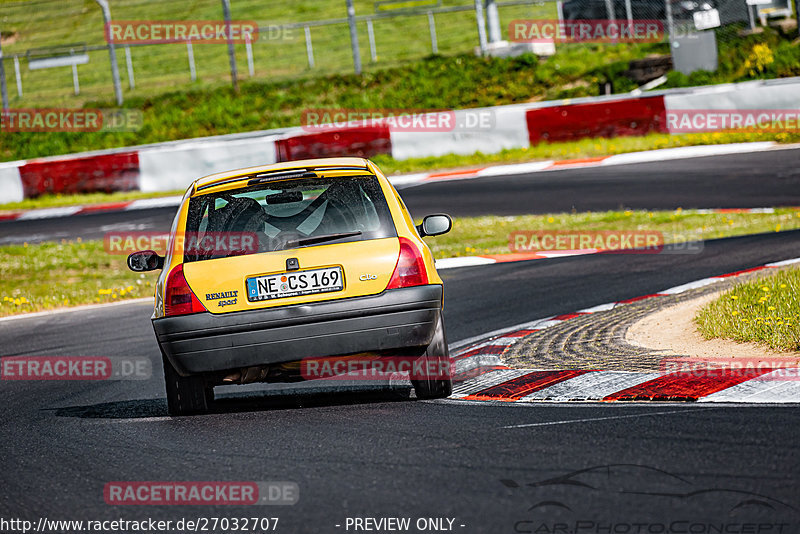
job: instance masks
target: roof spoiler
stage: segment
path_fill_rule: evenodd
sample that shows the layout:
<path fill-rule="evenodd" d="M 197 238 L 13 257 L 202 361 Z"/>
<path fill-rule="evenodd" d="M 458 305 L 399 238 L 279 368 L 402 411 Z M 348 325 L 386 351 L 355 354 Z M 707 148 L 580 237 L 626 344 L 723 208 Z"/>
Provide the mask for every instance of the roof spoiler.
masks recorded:
<path fill-rule="evenodd" d="M 248 185 L 254 185 L 270 181 L 297 178 L 312 178 L 320 176 L 314 171 L 369 171 L 367 164 L 360 166 L 347 165 L 345 166 L 339 165 L 308 167 L 292 169 L 281 169 L 261 172 L 250 175 L 242 175 L 230 178 L 222 181 L 210 183 L 197 187 L 197 191 L 210 188 L 245 179 L 249 177 Z"/>

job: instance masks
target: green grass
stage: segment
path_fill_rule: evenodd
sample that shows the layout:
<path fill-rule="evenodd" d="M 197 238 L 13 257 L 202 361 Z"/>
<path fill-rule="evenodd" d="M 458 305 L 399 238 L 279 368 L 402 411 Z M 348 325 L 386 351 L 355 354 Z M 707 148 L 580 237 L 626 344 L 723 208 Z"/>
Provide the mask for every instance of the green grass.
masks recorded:
<path fill-rule="evenodd" d="M 800 228 L 800 211 L 789 209 L 777 209 L 771 214 L 736 213 L 718 214 L 700 214 L 694 211 L 678 209 L 674 211 L 618 211 L 509 216 L 504 217 L 488 216 L 456 219 L 452 230 L 447 234 L 426 239 L 436 258 L 510 253 L 509 234 L 515 231 L 531 231 L 544 230 L 585 232 L 611 230 L 616 231 L 629 231 L 634 230 L 663 232 L 666 242 L 678 242 L 713 239 L 734 236 L 796 229 Z"/>
<path fill-rule="evenodd" d="M 133 273 L 127 269 L 125 256 L 108 254 L 104 251 L 102 241 L 91 241 L 83 242 L 79 240 L 29 245 L 0 246 L 0 316 L 88 304 L 110 302 L 153 295 L 156 275 L 152 273 L 142 274 Z"/>
<path fill-rule="evenodd" d="M 485 165 L 511 163 L 553 159 L 576 159 L 675 147 L 761 141 L 775 141 L 785 143 L 800 142 L 800 133 L 790 132 L 778 133 L 728 132 L 677 135 L 655 134 L 639 137 L 602 138 L 556 143 L 545 143 L 522 149 L 511 149 L 491 154 L 477 153 L 470 155 L 449 155 L 434 157 L 397 160 L 387 155 L 378 155 L 371 158 L 387 175 Z M 150 192 L 129 191 L 110 193 L 96 193 L 69 195 L 48 195 L 0 205 L 0 210 L 17 210 L 103 203 L 173 195 L 181 195 L 184 191 Z"/>
<path fill-rule="evenodd" d="M 157 273 L 133 273 L 127 269 L 124 255 L 111 255 L 104 250 L 102 241 L 75 241 L 51 243 L 0 246 L 0 316 L 87 304 L 111 302 L 133 298 L 152 296 Z M 437 258 L 482 254 L 509 253 L 508 234 L 516 230 L 574 230 L 582 232 L 596 230 L 654 230 L 678 235 L 679 240 L 704 239 L 800 228 L 800 211 L 778 208 L 774 214 L 716 214 L 704 215 L 685 210 L 652 212 L 626 211 L 506 217 L 491 216 L 470 218 L 457 218 L 452 231 L 446 235 L 426 239 Z"/>
<path fill-rule="evenodd" d="M 706 339 L 719 338 L 731 339 L 738 342 L 753 342 L 762 344 L 779 351 L 800 351 L 800 269 L 794 268 L 781 271 L 769 276 L 737 285 L 701 309 L 695 318 L 699 331 Z"/>

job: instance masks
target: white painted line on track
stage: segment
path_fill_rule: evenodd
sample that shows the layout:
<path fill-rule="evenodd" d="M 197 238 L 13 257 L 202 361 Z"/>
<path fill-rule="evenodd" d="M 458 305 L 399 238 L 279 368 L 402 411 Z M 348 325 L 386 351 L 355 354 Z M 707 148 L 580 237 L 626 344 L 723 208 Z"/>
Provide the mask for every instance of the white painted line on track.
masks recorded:
<path fill-rule="evenodd" d="M 592 307 L 583 309 L 578 311 L 577 313 L 583 313 L 588 314 L 593 313 L 610 310 L 617 306 L 617 302 L 612 302 L 610 303 L 606 303 L 602 304 Z"/>
<path fill-rule="evenodd" d="M 722 280 L 724 278 L 714 277 L 710 277 L 677 286 L 658 292 L 658 294 L 667 295 L 673 295 L 683 293 L 690 290 L 704 287 Z"/>
<path fill-rule="evenodd" d="M 777 143 L 770 141 L 765 142 L 737 143 L 718 145 L 712 145 L 690 146 L 670 148 L 628 153 L 609 156 L 600 162 L 600 166 L 656 162 L 661 161 L 692 158 L 755 152 L 773 148 Z"/>
<path fill-rule="evenodd" d="M 78 312 L 110 307 L 132 304 L 137 304 L 147 302 L 153 302 L 153 297 L 143 297 L 145 298 L 130 299 L 114 302 L 86 305 L 69 308 L 63 308 L 10 316 L 0 317 L 0 322 L 28 319 L 52 315 L 56 315 L 74 312 Z"/>
<path fill-rule="evenodd" d="M 82 210 L 84 206 L 72 206 L 70 207 L 62 207 L 39 209 L 27 211 L 21 214 L 16 220 L 32 220 L 46 218 L 52 218 L 70 216 Z"/>
<path fill-rule="evenodd" d="M 528 162 L 529 163 L 499 165 L 480 169 L 477 174 L 482 177 L 495 176 L 522 174 L 544 170 L 553 165 L 554 161 L 550 160 L 551 161 Z"/>
<path fill-rule="evenodd" d="M 791 258 L 793 259 L 789 259 L 777 262 L 769 263 L 765 265 L 768 267 L 778 267 L 800 263 L 800 258 Z"/>
<path fill-rule="evenodd" d="M 466 257 L 456 257 L 439 259 L 435 261 L 435 267 L 438 269 L 445 269 L 470 266 L 477 266 L 497 263 L 494 259 L 475 256 L 468 256 Z"/>
<path fill-rule="evenodd" d="M 645 417 L 660 415 L 675 414 L 685 414 L 689 411 L 706 411 L 714 408 L 696 408 L 692 410 L 688 410 L 691 406 L 687 405 L 686 409 L 658 412 L 613 416 L 567 420 L 545 422 L 514 425 L 499 427 L 502 429 L 512 429 L 536 427 L 557 425 L 598 421 Z"/>
<path fill-rule="evenodd" d="M 171 196 L 169 197 L 163 197 L 147 199 L 139 199 L 132 202 L 127 206 L 126 205 L 125 210 L 131 210 L 155 208 L 178 206 L 183 198 L 182 196 Z"/>
<path fill-rule="evenodd" d="M 413 173 L 415 174 L 410 174 L 391 176 L 387 177 L 391 184 L 396 187 L 411 184 L 415 184 L 422 181 L 423 179 L 427 177 L 429 173 Z"/>
<path fill-rule="evenodd" d="M 580 250 L 575 250 L 553 251 L 546 251 L 538 252 L 538 254 L 547 258 L 552 258 L 571 257 L 576 256 L 589 255 L 598 253 L 603 251 L 600 249 L 584 249 Z"/>

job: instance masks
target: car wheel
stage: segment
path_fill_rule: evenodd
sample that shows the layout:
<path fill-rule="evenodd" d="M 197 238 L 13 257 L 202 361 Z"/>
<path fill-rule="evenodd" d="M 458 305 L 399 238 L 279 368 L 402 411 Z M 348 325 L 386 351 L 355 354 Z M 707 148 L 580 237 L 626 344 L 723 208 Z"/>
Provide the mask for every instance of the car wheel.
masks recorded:
<path fill-rule="evenodd" d="M 428 367 L 435 370 L 432 376 L 424 377 L 418 380 L 411 381 L 418 399 L 427 399 L 446 398 L 452 394 L 452 382 L 450 368 L 451 363 L 442 319 L 440 318 L 433 338 L 422 357 L 426 360 Z"/>
<path fill-rule="evenodd" d="M 179 375 L 167 358 L 162 353 L 168 410 L 169 415 L 176 416 L 207 413 L 212 406 L 214 397 L 213 388 L 202 375 L 196 375 L 185 377 Z"/>

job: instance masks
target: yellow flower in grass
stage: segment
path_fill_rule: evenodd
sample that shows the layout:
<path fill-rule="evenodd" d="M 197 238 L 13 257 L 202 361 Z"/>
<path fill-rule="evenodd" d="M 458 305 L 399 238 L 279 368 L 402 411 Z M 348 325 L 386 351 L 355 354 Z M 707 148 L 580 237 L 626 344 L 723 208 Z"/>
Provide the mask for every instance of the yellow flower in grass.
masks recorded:
<path fill-rule="evenodd" d="M 769 287 L 765 286 L 761 286 L 760 289 L 761 290 L 765 292 L 769 292 L 770 291 Z"/>
<path fill-rule="evenodd" d="M 738 315 L 739 312 L 735 310 L 730 314 L 734 316 L 737 315 Z"/>
<path fill-rule="evenodd" d="M 735 295 L 731 295 L 730 298 L 730 299 L 735 300 L 737 300 L 739 297 Z"/>
<path fill-rule="evenodd" d="M 782 283 L 781 285 L 780 283 L 780 288 L 782 288 L 782 289 L 787 287 L 788 286 L 784 283 Z"/>
<path fill-rule="evenodd" d="M 769 305 L 768 310 L 774 310 L 777 309 L 773 306 L 770 306 Z"/>

